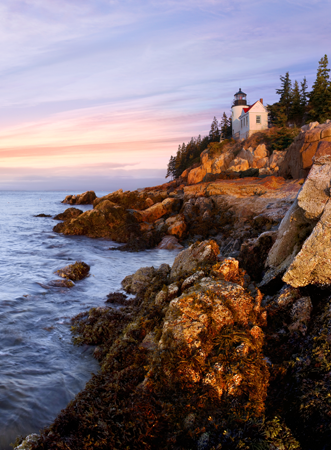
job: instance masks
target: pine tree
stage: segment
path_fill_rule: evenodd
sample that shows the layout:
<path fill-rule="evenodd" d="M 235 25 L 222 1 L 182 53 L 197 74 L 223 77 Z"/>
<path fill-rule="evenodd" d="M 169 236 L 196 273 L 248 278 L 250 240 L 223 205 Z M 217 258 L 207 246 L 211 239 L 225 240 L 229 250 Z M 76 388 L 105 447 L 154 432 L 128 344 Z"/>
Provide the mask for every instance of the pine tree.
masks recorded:
<path fill-rule="evenodd" d="M 223 115 L 220 124 L 220 130 L 221 136 L 224 140 L 225 139 L 232 135 L 231 134 L 230 128 L 231 124 L 230 120 L 227 116 L 225 112 L 223 112 Z"/>
<path fill-rule="evenodd" d="M 309 95 L 308 112 L 308 121 L 318 121 L 321 123 L 326 122 L 324 121 L 331 118 L 331 87 L 328 64 L 328 59 L 327 55 L 323 55 L 325 56 L 319 61 L 319 67 L 318 65 L 316 80 Z"/>
<path fill-rule="evenodd" d="M 308 87 L 306 77 L 304 77 L 303 81 L 299 84 L 301 84 L 300 97 L 301 95 L 301 104 L 303 108 L 304 112 L 305 111 L 308 103 Z"/>
<path fill-rule="evenodd" d="M 216 118 L 217 117 L 214 117 L 209 134 L 209 141 L 212 142 L 218 142 L 220 139 L 220 132 L 218 122 Z"/>
<path fill-rule="evenodd" d="M 302 105 L 302 100 L 299 85 L 299 83 L 295 79 L 294 85 L 291 96 L 292 96 L 292 102 L 290 111 L 289 116 L 289 120 L 290 120 L 296 125 L 301 125 L 303 118 L 304 111 Z"/>
<path fill-rule="evenodd" d="M 291 81 L 289 77 L 289 72 L 286 72 L 285 76 L 280 76 L 281 83 L 281 87 L 280 89 L 276 89 L 276 93 L 280 96 L 279 105 L 283 107 L 283 112 L 287 117 L 288 118 L 289 117 L 292 104 L 292 85 Z"/>

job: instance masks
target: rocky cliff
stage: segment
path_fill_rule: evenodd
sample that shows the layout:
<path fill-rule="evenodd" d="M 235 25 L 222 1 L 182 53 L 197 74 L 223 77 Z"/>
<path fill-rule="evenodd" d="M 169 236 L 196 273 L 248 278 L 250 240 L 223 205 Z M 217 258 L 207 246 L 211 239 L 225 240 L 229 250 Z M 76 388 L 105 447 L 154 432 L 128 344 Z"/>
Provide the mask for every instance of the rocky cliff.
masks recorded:
<path fill-rule="evenodd" d="M 227 179 L 188 184 L 181 179 L 164 185 L 133 192 L 116 192 L 94 200 L 93 209 L 84 213 L 71 209 L 55 229 L 63 233 L 110 237 L 131 245 L 135 242 L 151 245 L 175 237 L 186 247 L 175 259 L 173 266 L 145 267 L 122 280 L 123 291 L 132 296 L 128 300 L 123 293 L 110 293 L 105 307 L 93 309 L 74 318 L 73 327 L 76 343 L 96 346 L 94 353 L 102 368 L 50 426 L 26 443 L 28 449 L 174 449 L 284 449 L 321 450 L 330 448 L 331 434 L 331 268 L 331 221 L 330 217 L 331 147 L 328 123 L 305 128 L 284 156 L 290 161 L 294 153 L 304 162 L 311 142 L 315 142 L 311 162 L 302 163 L 301 171 L 310 169 L 305 180 L 290 180 L 280 177 Z"/>

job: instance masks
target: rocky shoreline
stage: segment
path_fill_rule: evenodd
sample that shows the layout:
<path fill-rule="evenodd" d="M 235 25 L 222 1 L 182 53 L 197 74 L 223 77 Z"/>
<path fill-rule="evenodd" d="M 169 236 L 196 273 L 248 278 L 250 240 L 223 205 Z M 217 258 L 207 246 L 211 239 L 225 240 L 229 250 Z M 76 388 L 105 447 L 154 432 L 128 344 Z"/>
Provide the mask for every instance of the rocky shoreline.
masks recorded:
<path fill-rule="evenodd" d="M 132 297 L 128 300 L 123 293 L 111 293 L 104 308 L 95 308 L 72 319 L 76 344 L 96 345 L 94 354 L 100 363 L 100 371 L 59 415 L 52 425 L 16 448 L 43 449 L 209 449 L 328 449 L 331 441 L 331 222 L 329 218 L 331 177 L 331 125 L 329 121 L 322 125 L 317 124 L 304 128 L 290 147 L 273 175 L 232 179 L 227 175 L 228 167 L 222 172 L 225 178 L 189 184 L 199 171 L 163 185 L 134 192 L 118 191 L 101 198 L 90 192 L 66 198 L 64 202 L 73 205 L 93 202 L 93 209 L 83 213 L 72 206 L 56 219 L 62 221 L 53 230 L 65 234 L 108 238 L 124 244 L 123 249 L 132 251 L 159 246 L 168 239 L 184 247 L 171 266 L 144 267 L 122 281 L 123 290 Z M 293 161 L 297 161 L 299 178 L 288 179 L 294 168 Z M 202 155 L 201 171 L 207 157 Z M 241 151 L 248 152 L 243 141 Z"/>

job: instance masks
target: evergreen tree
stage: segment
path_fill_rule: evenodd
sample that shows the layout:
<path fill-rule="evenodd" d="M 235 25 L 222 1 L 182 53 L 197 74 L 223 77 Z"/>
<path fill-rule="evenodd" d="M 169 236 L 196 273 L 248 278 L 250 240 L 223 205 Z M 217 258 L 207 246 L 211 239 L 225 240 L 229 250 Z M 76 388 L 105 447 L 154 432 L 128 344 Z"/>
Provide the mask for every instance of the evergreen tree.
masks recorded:
<path fill-rule="evenodd" d="M 322 123 L 326 121 L 324 120 L 331 119 L 331 87 L 328 64 L 328 59 L 327 55 L 323 55 L 325 56 L 319 61 L 319 65 L 317 71 L 317 75 L 316 80 L 309 95 L 308 112 L 308 121 L 318 121 Z"/>
<path fill-rule="evenodd" d="M 280 89 L 276 89 L 276 93 L 281 96 L 279 102 L 280 106 L 284 107 L 283 111 L 288 118 L 289 116 L 292 104 L 292 85 L 291 81 L 289 77 L 289 72 L 286 72 L 285 76 L 280 76 L 281 83 L 281 87 Z"/>
<path fill-rule="evenodd" d="M 216 118 L 217 117 L 214 117 L 209 134 L 209 141 L 212 142 L 218 142 L 220 139 L 220 132 L 218 122 Z"/>
<path fill-rule="evenodd" d="M 223 115 L 220 124 L 220 129 L 221 137 L 224 139 L 229 138 L 227 137 L 231 136 L 232 131 L 231 126 L 231 122 L 228 118 L 225 112 L 223 112 Z"/>
<path fill-rule="evenodd" d="M 295 79 L 294 87 L 292 91 L 292 102 L 290 111 L 289 116 L 289 120 L 293 122 L 294 124 L 298 126 L 302 124 L 303 116 L 304 112 L 302 104 L 302 100 L 299 85 L 299 83 Z"/>
<path fill-rule="evenodd" d="M 303 81 L 299 84 L 301 84 L 300 97 L 301 95 L 301 104 L 304 111 L 306 111 L 306 109 L 308 102 L 308 87 L 306 77 L 304 77 Z"/>

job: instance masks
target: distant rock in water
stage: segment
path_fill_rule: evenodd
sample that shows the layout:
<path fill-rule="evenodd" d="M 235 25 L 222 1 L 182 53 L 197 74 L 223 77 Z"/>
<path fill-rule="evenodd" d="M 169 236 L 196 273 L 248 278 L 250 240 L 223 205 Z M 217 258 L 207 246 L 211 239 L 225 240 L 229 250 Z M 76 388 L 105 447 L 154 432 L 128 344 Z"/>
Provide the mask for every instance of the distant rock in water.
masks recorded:
<path fill-rule="evenodd" d="M 73 264 L 67 266 L 62 269 L 57 270 L 55 273 L 61 277 L 69 280 L 76 281 L 80 280 L 88 276 L 90 270 L 90 266 L 82 261 L 78 261 Z"/>
<path fill-rule="evenodd" d="M 93 204 L 93 201 L 97 198 L 95 192 L 93 191 L 86 191 L 86 192 L 76 195 L 70 195 L 66 196 L 62 203 L 73 204 L 79 205 L 80 204 Z"/>
<path fill-rule="evenodd" d="M 162 249 L 172 250 L 175 249 L 183 249 L 184 247 L 179 243 L 177 238 L 175 236 L 169 235 L 165 235 L 162 240 L 159 244 L 157 248 Z"/>
<path fill-rule="evenodd" d="M 47 288 L 50 287 L 55 287 L 62 288 L 62 287 L 66 288 L 70 288 L 74 286 L 75 284 L 70 280 L 66 280 L 67 279 L 63 280 L 53 280 L 49 282 L 47 286 L 42 286 Z"/>
<path fill-rule="evenodd" d="M 54 220 L 67 220 L 78 217 L 80 215 L 84 212 L 83 211 L 73 207 L 67 209 L 62 213 L 59 214 L 54 217 Z"/>
<path fill-rule="evenodd" d="M 46 214 L 42 213 L 40 214 L 32 216 L 34 217 L 49 218 L 53 216 Z"/>

